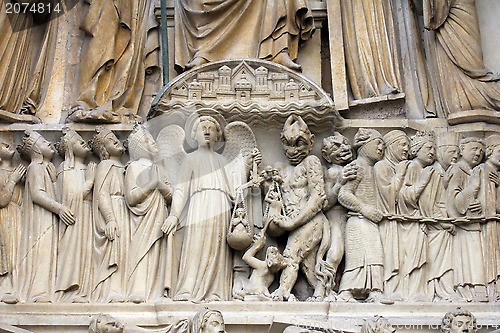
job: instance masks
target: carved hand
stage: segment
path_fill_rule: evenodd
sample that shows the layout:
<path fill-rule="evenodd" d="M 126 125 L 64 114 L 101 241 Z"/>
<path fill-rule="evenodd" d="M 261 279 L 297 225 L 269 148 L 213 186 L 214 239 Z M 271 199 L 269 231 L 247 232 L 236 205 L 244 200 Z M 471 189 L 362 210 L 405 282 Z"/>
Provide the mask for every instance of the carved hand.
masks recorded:
<path fill-rule="evenodd" d="M 431 178 L 434 173 L 435 169 L 433 168 L 424 168 L 424 170 L 422 171 L 420 180 L 417 185 L 420 190 L 423 191 L 423 190 L 427 185 L 429 182 Z"/>
<path fill-rule="evenodd" d="M 361 210 L 361 214 L 368 219 L 376 223 L 378 223 L 383 219 L 383 215 L 381 211 L 378 210 L 378 209 L 371 205 L 364 205 Z"/>
<path fill-rule="evenodd" d="M 410 162 L 411 161 L 405 160 L 396 165 L 396 176 L 394 176 L 398 179 L 403 179 L 407 171 L 409 164 L 410 166 Z"/>
<path fill-rule="evenodd" d="M 87 168 L 85 177 L 87 181 L 92 181 L 93 184 L 95 177 L 96 163 L 92 162 L 87 165 Z"/>
<path fill-rule="evenodd" d="M 9 181 L 11 181 L 17 184 L 22 178 L 25 175 L 26 171 L 26 167 L 23 165 L 18 165 L 9 176 Z"/>
<path fill-rule="evenodd" d="M 105 228 L 105 234 L 108 239 L 108 240 L 113 241 L 117 237 L 119 237 L 119 229 L 116 221 L 114 220 L 108 222 Z"/>
<path fill-rule="evenodd" d="M 72 225 L 75 223 L 75 219 L 73 214 L 71 210 L 67 207 L 65 206 L 61 206 L 61 207 L 58 214 L 62 222 L 66 225 Z"/>
<path fill-rule="evenodd" d="M 358 167 L 355 163 L 352 163 L 345 166 L 342 171 L 341 177 L 339 177 L 338 183 L 341 185 L 345 185 L 349 180 L 353 180 L 357 177 Z"/>
<path fill-rule="evenodd" d="M 161 229 L 164 233 L 168 235 L 171 234 L 173 235 L 175 232 L 176 227 L 178 223 L 178 217 L 171 215 L 165 220 L 165 221 L 162 226 Z"/>
<path fill-rule="evenodd" d="M 282 217 L 284 218 L 275 219 L 274 222 L 281 228 L 285 230 L 290 231 L 294 229 L 295 223 L 293 219 L 286 217 Z"/>
<path fill-rule="evenodd" d="M 474 213 L 480 214 L 482 211 L 481 203 L 477 200 L 474 200 L 469 206 L 469 210 Z"/>
<path fill-rule="evenodd" d="M 493 183 L 498 187 L 500 184 L 500 175 L 496 172 L 490 172 L 489 175 L 489 180 Z"/>

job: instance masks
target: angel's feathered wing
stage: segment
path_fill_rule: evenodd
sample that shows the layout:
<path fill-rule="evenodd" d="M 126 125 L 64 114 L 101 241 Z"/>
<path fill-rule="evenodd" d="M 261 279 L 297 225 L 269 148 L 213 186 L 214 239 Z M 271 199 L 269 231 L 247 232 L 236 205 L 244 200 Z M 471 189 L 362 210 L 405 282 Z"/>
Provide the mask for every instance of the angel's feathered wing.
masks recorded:
<path fill-rule="evenodd" d="M 160 131 L 156 140 L 159 152 L 159 160 L 166 172 L 167 180 L 173 184 L 176 184 L 178 180 L 178 175 L 181 169 L 183 161 L 187 154 L 184 149 L 185 132 L 184 132 L 183 128 L 177 125 L 169 125 Z"/>

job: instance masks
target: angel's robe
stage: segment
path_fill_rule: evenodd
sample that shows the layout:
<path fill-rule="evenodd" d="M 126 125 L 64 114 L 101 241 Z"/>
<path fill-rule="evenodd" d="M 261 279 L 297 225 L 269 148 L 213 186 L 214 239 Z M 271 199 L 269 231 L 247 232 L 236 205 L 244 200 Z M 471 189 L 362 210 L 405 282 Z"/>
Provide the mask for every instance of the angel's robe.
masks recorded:
<path fill-rule="evenodd" d="M 188 197 L 186 219 L 180 223 L 184 228 L 184 235 L 181 254 L 178 280 L 174 299 L 188 299 L 193 301 L 210 300 L 229 300 L 231 296 L 231 289 L 233 272 L 232 267 L 232 253 L 226 241 L 231 215 L 233 187 L 230 175 L 227 169 L 228 163 L 227 158 L 215 152 L 199 149 L 187 155 L 184 161 L 179 183 L 175 190 Z"/>
<path fill-rule="evenodd" d="M 447 113 L 471 110 L 500 110 L 500 76 L 493 74 L 484 66 L 478 18 L 475 0 L 424 0 L 424 24 L 426 28 L 435 32 L 437 43 L 436 47 L 437 55 L 437 64 L 440 76 L 443 101 Z"/>
<path fill-rule="evenodd" d="M 300 42 L 309 39 L 314 29 L 312 14 L 308 7 L 307 0 L 240 0 L 210 1 L 202 0 L 175 0 L 175 64 L 183 69 L 192 59 L 201 58 L 209 62 L 227 59 L 250 58 L 257 58 L 270 60 L 281 52 L 286 51 L 292 59 L 296 59 Z"/>
<path fill-rule="evenodd" d="M 346 55 L 347 69 L 353 95 L 355 99 L 362 99 L 395 93 L 401 90 L 397 49 L 397 42 L 391 1 L 385 0 L 374 1 L 370 0 L 351 0 L 341 1 L 342 9 L 342 16 Z"/>

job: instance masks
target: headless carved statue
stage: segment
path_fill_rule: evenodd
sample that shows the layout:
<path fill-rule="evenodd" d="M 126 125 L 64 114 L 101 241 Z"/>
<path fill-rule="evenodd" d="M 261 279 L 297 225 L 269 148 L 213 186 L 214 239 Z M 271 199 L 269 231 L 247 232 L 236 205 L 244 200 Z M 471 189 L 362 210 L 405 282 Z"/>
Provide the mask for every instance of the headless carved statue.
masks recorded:
<path fill-rule="evenodd" d="M 126 0 L 118 1 L 96 0 L 86 0 L 90 5 L 88 12 L 80 27 L 86 34 L 77 86 L 78 97 L 71 111 L 69 120 L 77 122 L 95 122 L 114 123 L 133 119 L 138 111 L 144 87 L 146 71 L 149 67 L 158 66 L 153 59 L 159 43 L 152 38 L 148 40 L 148 33 L 157 26 L 152 15 L 152 0 Z"/>
<path fill-rule="evenodd" d="M 362 99 L 401 92 L 400 81 L 395 28 L 393 16 L 394 10 L 391 1 L 385 0 L 378 1 L 366 0 L 353 0 L 349 1 L 341 1 L 343 26 L 345 42 L 347 68 L 352 91 L 355 99 Z"/>
<path fill-rule="evenodd" d="M 177 66 L 187 69 L 209 62 L 226 59 L 249 58 L 257 58 L 274 61 L 296 70 L 300 70 L 301 66 L 293 62 L 297 57 L 299 44 L 310 37 L 314 30 L 312 15 L 308 7 L 307 0 L 298 0 L 288 1 L 282 0 L 274 1 L 268 0 L 246 1 L 232 0 L 220 2 L 213 2 L 202 0 L 175 0 L 175 62 Z"/>
<path fill-rule="evenodd" d="M 475 110 L 500 110 L 500 76 L 489 71 L 484 65 L 481 44 L 481 40 L 475 0 L 423 0 L 424 24 L 426 28 L 435 32 L 436 42 L 437 65 L 439 71 L 441 92 L 446 114 L 460 111 Z"/>

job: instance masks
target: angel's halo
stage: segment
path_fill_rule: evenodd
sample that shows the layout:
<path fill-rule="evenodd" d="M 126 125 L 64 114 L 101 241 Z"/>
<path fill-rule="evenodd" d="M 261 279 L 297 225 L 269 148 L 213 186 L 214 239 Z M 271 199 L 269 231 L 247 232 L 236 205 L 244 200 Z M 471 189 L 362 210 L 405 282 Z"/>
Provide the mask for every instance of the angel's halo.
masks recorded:
<path fill-rule="evenodd" d="M 227 124 L 227 123 L 223 115 L 216 110 L 211 108 L 202 108 L 195 111 L 187 118 L 184 129 L 186 134 L 186 141 L 191 148 L 198 148 L 198 143 L 193 139 L 191 135 L 193 127 L 197 119 L 203 116 L 209 116 L 215 119 L 219 123 L 222 133 L 222 141 L 216 142 L 214 149 L 216 151 L 220 149 L 224 146 L 224 130 Z"/>

